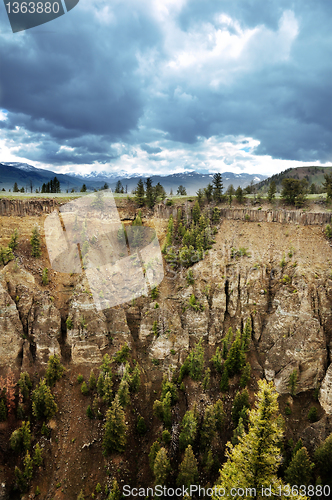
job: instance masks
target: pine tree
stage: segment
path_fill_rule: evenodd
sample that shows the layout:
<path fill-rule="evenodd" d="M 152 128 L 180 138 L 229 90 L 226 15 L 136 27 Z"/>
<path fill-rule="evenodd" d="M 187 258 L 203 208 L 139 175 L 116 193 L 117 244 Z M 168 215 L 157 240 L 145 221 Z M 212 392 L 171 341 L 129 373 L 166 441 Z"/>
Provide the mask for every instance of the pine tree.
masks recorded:
<path fill-rule="evenodd" d="M 29 395 L 30 390 L 32 386 L 32 383 L 29 374 L 26 372 L 21 372 L 20 377 L 20 378 L 17 383 L 19 387 L 24 400 L 27 400 Z"/>
<path fill-rule="evenodd" d="M 116 184 L 115 191 L 113 192 L 118 193 L 123 193 L 123 188 L 122 184 L 120 180 L 118 180 Z"/>
<path fill-rule="evenodd" d="M 225 420 L 225 413 L 222 402 L 219 398 L 214 405 L 214 411 L 216 426 L 217 432 L 221 433 L 223 429 Z"/>
<path fill-rule="evenodd" d="M 18 187 L 17 182 L 15 182 L 13 188 L 13 192 L 19 192 L 19 188 Z"/>
<path fill-rule="evenodd" d="M 154 465 L 157 454 L 161 448 L 160 443 L 157 441 L 155 441 L 152 445 L 150 449 L 149 456 L 149 463 L 151 471 L 153 472 L 154 468 Z"/>
<path fill-rule="evenodd" d="M 288 386 L 290 390 L 291 395 L 295 397 L 297 385 L 298 375 L 297 369 L 294 369 L 291 374 L 289 378 Z"/>
<path fill-rule="evenodd" d="M 138 392 L 140 388 L 141 382 L 140 375 L 141 377 L 141 371 L 139 367 L 138 362 L 135 366 L 133 371 L 132 374 L 130 382 L 130 389 L 131 391 L 136 393 Z"/>
<path fill-rule="evenodd" d="M 170 463 L 168 459 L 167 453 L 165 448 L 162 447 L 158 452 L 155 459 L 154 464 L 153 472 L 155 477 L 155 484 L 158 485 L 164 485 L 171 468 L 170 467 Z"/>
<path fill-rule="evenodd" d="M 215 174 L 214 174 L 212 182 L 213 186 L 213 194 L 214 198 L 217 203 L 220 203 L 222 199 L 222 195 L 223 187 L 222 177 L 221 173 L 217 173 Z"/>
<path fill-rule="evenodd" d="M 296 453 L 293 457 L 288 467 L 285 472 L 285 479 L 291 486 L 296 485 L 302 485 L 309 486 L 312 476 L 313 465 L 310 460 L 308 452 L 306 448 L 302 446 Z"/>
<path fill-rule="evenodd" d="M 213 404 L 206 407 L 203 420 L 200 436 L 201 440 L 201 444 L 203 448 L 205 448 L 210 445 L 214 438 L 216 433 L 216 418 Z"/>
<path fill-rule="evenodd" d="M 245 356 L 242 349 L 242 345 L 240 332 L 237 332 L 236 338 L 232 344 L 227 356 L 225 363 L 225 369 L 226 367 L 228 372 L 229 378 L 236 374 L 240 372 L 243 366 L 245 360 Z"/>
<path fill-rule="evenodd" d="M 143 179 L 139 179 L 136 189 L 135 200 L 138 206 L 141 207 L 144 205 L 145 201 L 145 196 L 144 184 L 142 180 Z"/>
<path fill-rule="evenodd" d="M 240 392 L 240 391 L 237 392 L 234 399 L 232 409 L 232 419 L 235 426 L 237 426 L 239 421 L 240 417 L 242 417 L 243 421 L 246 422 L 247 409 L 251 408 L 250 407 L 249 402 L 249 394 L 247 390 L 248 389 L 245 389 Z"/>
<path fill-rule="evenodd" d="M 152 186 L 152 180 L 149 176 L 149 178 L 147 178 L 145 182 L 146 186 L 146 203 L 149 208 L 151 208 L 154 206 L 155 202 L 155 192 Z"/>
<path fill-rule="evenodd" d="M 202 346 L 202 337 L 190 353 L 188 357 L 189 362 L 188 364 L 189 374 L 192 379 L 197 381 L 201 379 L 202 374 L 204 366 L 204 349 Z"/>
<path fill-rule="evenodd" d="M 247 385 L 250 379 L 251 373 L 251 366 L 249 362 L 244 365 L 241 375 L 240 381 L 239 383 L 240 387 L 245 388 Z"/>
<path fill-rule="evenodd" d="M 31 253 L 33 257 L 37 258 L 41 256 L 41 244 L 39 231 L 37 226 L 35 226 L 32 232 L 32 235 L 30 240 L 31 248 Z"/>
<path fill-rule="evenodd" d="M 192 210 L 192 217 L 195 224 L 197 224 L 199 220 L 201 213 L 200 207 L 198 201 L 196 201 Z"/>
<path fill-rule="evenodd" d="M 276 182 L 273 180 L 272 180 L 269 185 L 268 193 L 267 198 L 270 203 L 275 199 L 276 189 Z"/>
<path fill-rule="evenodd" d="M 108 498 L 107 496 L 107 500 L 120 500 L 121 496 L 121 492 L 120 490 L 116 479 L 114 479 L 112 485 L 112 489 L 110 492 Z"/>
<path fill-rule="evenodd" d="M 10 445 L 12 449 L 16 452 L 24 451 L 25 452 L 30 449 L 32 436 L 31 437 L 30 422 L 22 422 L 21 427 L 13 431 L 10 438 Z"/>
<path fill-rule="evenodd" d="M 94 414 L 92 409 L 90 405 L 88 405 L 86 412 L 86 414 L 89 419 L 93 419 L 94 418 Z"/>
<path fill-rule="evenodd" d="M 252 331 L 251 322 L 251 318 L 248 318 L 245 324 L 242 337 L 242 348 L 244 352 L 247 352 L 249 348 L 251 340 Z"/>
<path fill-rule="evenodd" d="M 64 367 L 61 363 L 59 357 L 56 355 L 51 355 L 49 358 L 46 372 L 45 377 L 47 384 L 51 387 L 55 386 L 56 381 L 59 381 L 62 377 L 65 371 Z"/>
<path fill-rule="evenodd" d="M 30 455 L 28 451 L 26 451 L 26 454 L 23 462 L 24 464 L 24 475 L 27 480 L 28 481 L 30 481 L 32 479 L 33 471 L 33 462 Z"/>
<path fill-rule="evenodd" d="M 219 373 L 222 373 L 223 367 L 223 361 L 219 346 L 218 348 L 217 346 L 215 354 L 212 356 L 211 361 L 213 365 L 215 370 Z"/>
<path fill-rule="evenodd" d="M 332 467 L 332 434 L 330 434 L 322 444 L 315 450 L 314 457 L 314 463 L 316 464 L 317 470 L 323 484 L 329 484 L 332 488 L 332 473 L 331 475 Z"/>
<path fill-rule="evenodd" d="M 112 373 L 111 372 L 105 374 L 103 388 L 103 400 L 107 405 L 109 407 L 113 399 L 113 393 L 112 389 L 113 385 L 112 377 Z"/>
<path fill-rule="evenodd" d="M 193 452 L 191 445 L 189 445 L 186 449 L 183 461 L 182 462 L 179 467 L 179 473 L 177 479 L 177 486 L 183 486 L 188 489 L 191 485 L 195 484 L 198 479 L 198 463 Z"/>
<path fill-rule="evenodd" d="M 197 431 L 197 419 L 194 410 L 188 410 L 185 414 L 182 421 L 181 426 L 181 431 L 179 437 L 179 446 L 182 451 L 189 445 L 193 445 L 196 437 Z"/>
<path fill-rule="evenodd" d="M 13 251 L 15 251 L 18 245 L 18 232 L 16 228 L 15 229 L 13 233 L 12 232 L 10 243 L 9 241 L 8 247 Z"/>
<path fill-rule="evenodd" d="M 279 446 L 283 435 L 281 420 L 278 412 L 277 393 L 273 384 L 260 379 L 256 407 L 250 411 L 248 432 L 243 434 L 236 446 L 228 443 L 228 459 L 223 466 L 215 488 L 225 488 L 225 497 L 230 495 L 231 488 L 239 488 L 244 489 L 244 494 L 232 495 L 233 499 L 255 499 L 259 500 L 266 497 L 261 492 L 261 488 L 269 488 L 271 484 L 272 495 L 267 498 L 288 498 L 282 482 L 277 475 L 278 468 L 281 462 L 282 458 Z M 292 500 L 307 497 L 292 494 Z M 216 500 L 221 497 L 214 494 L 211 499 Z M 247 488 L 254 488 L 251 492 Z M 278 490 L 280 486 L 281 496 Z"/>
<path fill-rule="evenodd" d="M 207 201 L 209 203 L 212 201 L 213 197 L 213 186 L 210 182 L 204 189 L 204 193 Z"/>
<path fill-rule="evenodd" d="M 143 435 L 147 432 L 147 428 L 145 422 L 144 417 L 143 417 L 140 415 L 139 414 L 137 421 L 136 427 L 138 434 L 142 436 Z"/>
<path fill-rule="evenodd" d="M 223 392 L 227 392 L 229 388 L 229 379 L 227 367 L 224 366 L 224 367 L 220 383 L 220 390 Z"/>
<path fill-rule="evenodd" d="M 42 465 L 43 461 L 42 454 L 42 450 L 38 442 L 35 447 L 35 449 L 33 457 L 33 463 L 38 467 L 40 467 Z"/>
<path fill-rule="evenodd" d="M 45 379 L 42 379 L 37 387 L 32 394 L 32 410 L 33 414 L 38 420 L 49 419 L 53 417 L 57 411 L 57 406 L 54 400 L 54 398 L 50 389 L 46 384 Z"/>
<path fill-rule="evenodd" d="M 126 406 L 130 404 L 129 386 L 127 381 L 124 379 L 122 379 L 119 386 L 117 394 L 119 399 L 120 404 L 125 408 Z"/>
<path fill-rule="evenodd" d="M 97 385 L 97 392 L 99 396 L 102 396 L 104 392 L 104 378 L 102 373 L 101 372 L 98 378 Z"/>
<path fill-rule="evenodd" d="M 89 393 L 89 389 L 85 381 L 84 380 L 81 386 L 81 391 L 82 395 L 87 396 Z"/>
<path fill-rule="evenodd" d="M 112 403 L 111 407 L 107 410 L 106 417 L 106 422 L 104 426 L 105 434 L 104 432 L 103 447 L 105 453 L 109 453 L 120 452 L 124 451 L 126 443 L 126 433 L 125 414 L 120 403 L 118 395 L 116 396 Z"/>

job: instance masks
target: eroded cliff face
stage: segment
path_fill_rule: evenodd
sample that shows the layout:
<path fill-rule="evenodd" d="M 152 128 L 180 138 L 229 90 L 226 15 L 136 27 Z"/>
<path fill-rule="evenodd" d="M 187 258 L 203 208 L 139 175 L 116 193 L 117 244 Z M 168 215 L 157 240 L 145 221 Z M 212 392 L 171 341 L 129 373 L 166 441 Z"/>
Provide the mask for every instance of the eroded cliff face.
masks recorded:
<path fill-rule="evenodd" d="M 246 321 L 251 318 L 253 329 L 253 349 L 257 363 L 268 380 L 273 380 L 280 394 L 289 392 L 288 382 L 290 373 L 296 368 L 299 373 L 297 392 L 318 388 L 322 382 L 321 403 L 326 411 L 330 412 L 330 353 L 332 330 L 332 284 L 330 263 L 332 252 L 319 227 L 284 226 L 266 223 L 264 227 L 241 221 L 225 221 L 220 225 L 215 244 L 206 257 L 192 267 L 194 284 L 188 285 L 185 270 L 167 272 L 156 302 L 143 297 L 135 304 L 127 304 L 103 311 L 97 311 L 85 275 L 78 275 L 67 299 L 67 307 L 60 311 L 49 291 L 39 285 L 31 273 L 12 262 L 0 271 L 0 310 L 2 353 L 2 366 L 28 366 L 45 364 L 50 354 L 66 352 L 69 364 L 91 364 L 100 363 L 105 352 L 117 351 L 126 341 L 130 347 L 140 349 L 143 345 L 150 359 L 158 359 L 164 368 L 179 366 L 191 345 L 203 336 L 209 346 L 216 346 L 226 334 L 228 328 L 241 329 Z M 247 248 L 246 256 L 231 258 L 231 248 Z M 189 299 L 193 293 L 200 307 L 197 311 L 189 305 Z M 157 323 L 157 336 L 152 333 L 153 323 Z"/>
<path fill-rule="evenodd" d="M 37 271 L 23 256 L 20 263 L 12 262 L 0 270 L 0 374 L 5 374 L 9 366 L 16 373 L 22 370 L 43 375 L 49 355 L 57 353 L 62 356 L 71 385 L 62 383 L 56 389 L 60 413 L 54 420 L 54 425 L 64 437 L 62 448 L 57 451 L 65 472 L 72 470 L 72 476 L 83 477 L 79 458 L 68 465 L 64 457 L 70 454 L 70 440 L 75 438 L 72 430 L 84 422 L 79 442 L 84 454 L 95 447 L 100 451 L 102 423 L 96 421 L 89 425 L 80 396 L 72 385 L 79 371 L 88 376 L 90 370 L 100 366 L 104 354 L 113 355 L 127 342 L 142 369 L 143 391 L 134 402 L 149 422 L 152 418 L 152 406 L 164 372 L 170 375 L 178 370 L 193 345 L 202 337 L 209 359 L 230 327 L 241 330 L 249 317 L 252 324 L 252 340 L 249 354 L 253 383 L 263 376 L 274 381 L 281 398 L 289 393 L 289 376 L 296 367 L 299 375 L 296 391 L 299 395 L 320 388 L 319 399 L 322 408 L 320 421 L 313 425 L 303 419 L 303 437 L 314 443 L 325 438 L 332 429 L 328 415 L 332 414 L 332 376 L 330 355 L 332 332 L 332 251 L 323 234 L 322 227 L 263 222 L 258 224 L 244 221 L 222 220 L 213 247 L 205 258 L 192 267 L 194 282 L 188 285 L 187 270 L 172 271 L 165 266 L 165 277 L 159 288 L 159 298 L 141 297 L 134 302 L 97 312 L 84 274 L 73 276 L 50 272 L 50 284 L 42 287 L 40 269 L 49 266 L 45 248 Z M 199 385 L 193 383 L 186 399 L 187 408 L 197 401 L 203 407 L 210 401 Z M 160 239 L 164 237 L 167 221 L 151 219 L 151 224 L 156 223 Z M 50 463 L 49 470 L 52 484 L 59 480 L 58 468 Z M 232 257 L 232 249 L 246 248 L 241 257 Z M 132 444 L 137 461 L 144 460 L 141 451 Z M 95 478 L 99 477 L 102 459 L 96 459 Z M 196 297 L 197 310 L 189 305 L 191 295 Z M 146 454 L 151 443 L 147 438 L 143 445 Z M 70 401 L 78 407 L 76 413 L 72 412 Z M 72 491 L 79 487 L 72 478 Z M 128 425 L 135 426 L 130 416 Z M 68 498 L 76 498 L 73 493 L 68 493 Z"/>

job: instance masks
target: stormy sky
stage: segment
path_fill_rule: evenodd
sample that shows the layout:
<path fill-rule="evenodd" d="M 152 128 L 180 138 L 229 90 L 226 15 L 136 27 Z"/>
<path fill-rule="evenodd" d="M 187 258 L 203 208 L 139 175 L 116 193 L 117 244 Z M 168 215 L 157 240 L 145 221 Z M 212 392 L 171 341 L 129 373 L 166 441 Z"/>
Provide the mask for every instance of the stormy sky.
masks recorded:
<path fill-rule="evenodd" d="M 44 25 L 17 33 L 12 33 L 4 5 L 0 4 L 0 161 L 24 161 L 36 166 L 64 172 L 119 171 L 169 174 L 186 170 L 205 172 L 227 171 L 272 174 L 292 166 L 332 164 L 332 1 L 327 0 L 81 0 L 75 8 L 63 16 Z"/>

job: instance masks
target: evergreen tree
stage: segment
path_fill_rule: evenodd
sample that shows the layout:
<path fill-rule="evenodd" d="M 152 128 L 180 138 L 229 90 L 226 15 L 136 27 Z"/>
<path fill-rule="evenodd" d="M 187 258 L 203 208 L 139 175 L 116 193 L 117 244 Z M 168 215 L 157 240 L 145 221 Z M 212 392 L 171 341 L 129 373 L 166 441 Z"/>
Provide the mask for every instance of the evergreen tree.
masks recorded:
<path fill-rule="evenodd" d="M 11 251 L 15 251 L 18 245 L 18 237 L 19 235 L 17 229 L 15 228 L 13 233 L 12 233 L 10 241 L 7 247 L 11 249 Z"/>
<path fill-rule="evenodd" d="M 13 192 L 19 192 L 19 188 L 18 187 L 17 182 L 14 183 Z"/>
<path fill-rule="evenodd" d="M 189 374 L 192 379 L 197 381 L 201 379 L 202 374 L 204 366 L 204 349 L 202 346 L 202 337 L 190 353 L 188 357 L 188 364 Z"/>
<path fill-rule="evenodd" d="M 288 467 L 285 472 L 285 479 L 291 486 L 296 485 L 302 485 L 309 486 L 312 476 L 313 465 L 310 460 L 308 452 L 306 448 L 302 446 L 296 453 L 293 457 Z"/>
<path fill-rule="evenodd" d="M 144 184 L 142 180 L 143 179 L 139 179 L 136 189 L 135 200 L 138 206 L 141 207 L 144 205 L 145 201 L 145 196 Z"/>
<path fill-rule="evenodd" d="M 151 471 L 153 472 L 154 468 L 154 465 L 157 454 L 160 451 L 161 447 L 159 442 L 157 441 L 155 441 L 152 445 L 150 449 L 149 456 L 149 463 Z"/>
<path fill-rule="evenodd" d="M 188 410 L 185 414 L 182 421 L 181 426 L 181 431 L 179 437 L 179 446 L 182 451 L 189 445 L 193 445 L 196 437 L 197 431 L 197 419 L 194 410 Z"/>
<path fill-rule="evenodd" d="M 251 340 L 252 331 L 251 322 L 251 318 L 249 317 L 246 322 L 245 325 L 243 332 L 242 339 L 242 350 L 245 352 L 247 352 L 249 348 Z"/>
<path fill-rule="evenodd" d="M 207 201 L 209 203 L 212 201 L 213 197 L 213 186 L 210 182 L 204 189 L 204 193 Z"/>
<path fill-rule="evenodd" d="M 110 492 L 108 498 L 107 496 L 107 500 L 120 500 L 121 496 L 121 492 L 120 490 L 116 479 L 114 479 L 112 485 L 112 489 Z"/>
<path fill-rule="evenodd" d="M 177 191 L 177 195 L 186 196 L 187 194 L 186 188 L 182 185 L 180 185 L 179 187 L 178 185 Z"/>
<path fill-rule="evenodd" d="M 140 414 L 137 419 L 136 429 L 137 429 L 138 434 L 142 436 L 142 435 L 146 434 L 147 430 L 144 417 L 143 418 Z"/>
<path fill-rule="evenodd" d="M 234 188 L 232 184 L 230 184 L 226 192 L 228 199 L 230 207 L 231 206 L 233 195 L 234 197 L 235 192 Z"/>
<path fill-rule="evenodd" d="M 244 196 L 242 188 L 239 185 L 235 192 L 235 196 L 239 204 L 242 204 L 244 200 Z"/>
<path fill-rule="evenodd" d="M 27 481 L 30 481 L 32 479 L 33 473 L 33 462 L 30 455 L 28 451 L 26 451 L 26 454 L 23 462 L 24 464 L 24 477 L 25 477 Z"/>
<path fill-rule="evenodd" d="M 155 192 L 152 186 L 152 180 L 149 176 L 149 178 L 147 178 L 145 182 L 146 186 L 146 203 L 149 208 L 151 208 L 154 206 L 155 202 Z"/>
<path fill-rule="evenodd" d="M 213 196 L 216 202 L 219 203 L 221 202 L 222 198 L 223 186 L 222 177 L 221 173 L 218 173 L 214 174 L 212 182 L 213 186 Z"/>
<path fill-rule="evenodd" d="M 288 386 L 290 390 L 290 392 L 292 396 L 295 396 L 296 392 L 298 376 L 298 372 L 297 369 L 294 369 L 291 374 L 289 378 Z"/>
<path fill-rule="evenodd" d="M 161 398 L 164 399 L 169 391 L 171 394 L 171 400 L 172 404 L 175 404 L 178 400 L 178 394 L 176 386 L 170 381 L 168 379 L 167 375 L 165 374 L 163 378 L 162 385 L 161 394 Z"/>
<path fill-rule="evenodd" d="M 45 379 L 42 379 L 37 387 L 32 394 L 32 410 L 33 414 L 38 420 L 49 419 L 53 417 L 57 411 L 57 406 L 54 400 L 54 398 L 50 389 L 46 384 Z"/>
<path fill-rule="evenodd" d="M 276 189 L 276 182 L 273 180 L 272 180 L 269 185 L 268 193 L 267 198 L 270 203 L 275 199 Z"/>
<path fill-rule="evenodd" d="M 224 366 L 220 383 L 220 389 L 223 393 L 224 392 L 228 391 L 229 387 L 229 377 L 227 367 Z"/>
<path fill-rule="evenodd" d="M 134 368 L 132 374 L 129 385 L 130 385 L 130 391 L 135 392 L 135 393 L 139 392 L 140 387 L 141 383 L 141 378 L 140 380 L 141 375 L 141 371 L 139 366 L 138 363 L 137 363 Z"/>
<path fill-rule="evenodd" d="M 325 180 L 322 185 L 327 194 L 327 199 L 329 202 L 332 198 L 332 173 L 327 173 L 329 174 L 324 174 L 324 178 Z"/>
<path fill-rule="evenodd" d="M 119 399 L 120 404 L 125 408 L 126 406 L 130 404 L 129 386 L 127 381 L 124 379 L 122 379 L 119 386 L 117 394 Z"/>
<path fill-rule="evenodd" d="M 59 381 L 62 377 L 64 373 L 65 369 L 63 365 L 62 365 L 58 356 L 59 355 L 51 355 L 49 358 L 46 372 L 45 377 L 47 384 L 51 387 L 55 386 L 56 381 Z"/>
<path fill-rule="evenodd" d="M 240 381 L 239 383 L 240 387 L 245 388 L 247 385 L 250 379 L 251 373 L 251 367 L 249 362 L 244 365 L 241 375 Z"/>
<path fill-rule="evenodd" d="M 22 422 L 21 427 L 13 431 L 10 438 L 10 445 L 12 449 L 16 452 L 24 451 L 25 452 L 30 449 L 32 437 L 30 427 L 30 422 Z"/>
<path fill-rule="evenodd" d="M 332 488 L 332 473 L 331 475 L 332 467 L 332 434 L 330 434 L 322 444 L 315 450 L 314 457 L 314 462 L 317 468 L 317 472 L 321 478 L 322 484 L 329 484 Z"/>
<path fill-rule="evenodd" d="M 21 372 L 20 377 L 17 383 L 19 387 L 24 400 L 28 399 L 29 393 L 32 386 L 32 383 L 29 374 L 26 372 Z"/>
<path fill-rule="evenodd" d="M 250 407 L 249 402 L 249 395 L 248 391 L 245 389 L 240 392 L 240 391 L 237 392 L 234 399 L 232 409 L 232 419 L 235 426 L 237 426 L 240 418 L 241 416 L 243 420 L 245 423 L 247 420 L 247 411 Z"/>
<path fill-rule="evenodd" d="M 80 188 L 80 192 L 86 192 L 87 190 L 87 188 L 85 184 L 83 184 L 81 190 Z"/>
<path fill-rule="evenodd" d="M 104 378 L 102 373 L 101 372 L 98 378 L 97 385 L 97 392 L 99 396 L 103 396 L 104 390 Z"/>
<path fill-rule="evenodd" d="M 100 369 L 103 374 L 110 373 L 111 373 L 111 366 L 112 362 L 108 354 L 105 354 L 103 357 L 103 362 L 101 366 L 100 365 Z"/>
<path fill-rule="evenodd" d="M 200 208 L 203 204 L 204 193 L 202 189 L 201 188 L 197 191 L 196 196 L 197 194 L 197 201 L 199 205 Z"/>
<path fill-rule="evenodd" d="M 42 454 L 42 450 L 38 442 L 35 447 L 35 449 L 33 457 L 33 463 L 38 467 L 40 467 L 42 465 L 43 461 Z"/>
<path fill-rule="evenodd" d="M 158 485 L 164 485 L 166 481 L 168 475 L 171 469 L 170 467 L 170 463 L 168 459 L 166 449 L 162 447 L 158 452 L 155 459 L 154 464 L 153 472 L 155 477 L 155 484 Z"/>
<path fill-rule="evenodd" d="M 225 420 L 225 413 L 222 402 L 219 398 L 219 400 L 217 400 L 213 407 L 214 409 L 215 420 L 216 428 L 219 433 L 221 433 L 223 429 Z"/>
<path fill-rule="evenodd" d="M 125 414 L 120 403 L 118 395 L 117 394 L 112 403 L 111 408 L 108 409 L 106 415 L 106 422 L 104 426 L 105 433 L 104 434 L 103 444 L 104 452 L 107 453 L 121 452 L 124 451 L 126 443 L 126 433 Z"/>
<path fill-rule="evenodd" d="M 256 407 L 250 411 L 248 432 L 243 434 L 236 446 L 228 442 L 228 459 L 223 466 L 215 488 L 225 488 L 225 496 L 230 496 L 231 488 L 241 488 L 240 493 L 231 497 L 235 499 L 251 499 L 260 500 L 267 497 L 262 494 L 262 489 L 271 487 L 272 495 L 267 498 L 288 498 L 287 491 L 277 475 L 277 471 L 282 459 L 279 445 L 283 434 L 280 416 L 278 412 L 277 393 L 272 383 L 260 379 Z M 293 494 L 292 500 L 301 498 L 304 500 L 306 497 Z M 213 493 L 212 500 L 221 498 Z M 252 488 L 251 492 L 248 488 Z"/>
<path fill-rule="evenodd" d="M 245 432 L 245 428 L 243 420 L 242 416 L 241 418 L 240 416 L 237 427 L 234 429 L 233 434 L 231 441 L 234 446 L 238 444 L 240 442 L 240 438 L 242 437 Z"/>
<path fill-rule="evenodd" d="M 39 231 L 37 226 L 35 226 L 32 232 L 32 235 L 30 240 L 31 248 L 31 252 L 32 256 L 37 258 L 41 256 L 41 244 Z"/>
<path fill-rule="evenodd" d="M 240 372 L 243 366 L 245 360 L 245 356 L 242 349 L 242 344 L 240 332 L 237 332 L 236 338 L 232 344 L 226 359 L 225 364 L 225 369 L 226 367 L 228 372 L 229 378 L 236 374 Z"/>
<path fill-rule="evenodd" d="M 223 361 L 219 346 L 218 348 L 217 346 L 215 354 L 212 356 L 211 361 L 215 369 L 218 373 L 222 373 L 223 369 Z"/>
<path fill-rule="evenodd" d="M 195 224 L 197 224 L 200 218 L 201 212 L 200 207 L 198 201 L 196 201 L 192 210 L 192 217 Z"/>
<path fill-rule="evenodd" d="M 215 436 L 216 432 L 216 421 L 215 410 L 213 405 L 206 406 L 200 435 L 202 447 L 205 448 L 211 444 Z"/>
<path fill-rule="evenodd" d="M 94 417 L 94 413 L 90 405 L 88 405 L 86 412 L 86 414 L 89 419 L 93 419 Z"/>
<path fill-rule="evenodd" d="M 112 377 L 112 373 L 111 372 L 105 374 L 103 388 L 103 400 L 107 405 L 109 407 L 113 399 L 113 393 L 112 389 L 113 385 Z"/>
<path fill-rule="evenodd" d="M 84 380 L 81 386 L 81 391 L 82 395 L 87 396 L 89 393 L 89 389 L 85 381 Z"/>
<path fill-rule="evenodd" d="M 115 193 L 123 193 L 124 191 L 124 189 L 120 180 L 118 180 L 116 184 L 115 191 Z"/>
<path fill-rule="evenodd" d="M 184 458 L 182 462 L 179 467 L 179 473 L 177 479 L 177 485 L 182 487 L 182 485 L 186 488 L 190 488 L 190 485 L 194 485 L 198 479 L 198 463 L 193 452 L 191 445 L 188 445 L 185 451 Z"/>
<path fill-rule="evenodd" d="M 0 263 L 5 266 L 7 263 L 14 259 L 14 256 L 10 248 L 8 247 L 0 247 Z"/>

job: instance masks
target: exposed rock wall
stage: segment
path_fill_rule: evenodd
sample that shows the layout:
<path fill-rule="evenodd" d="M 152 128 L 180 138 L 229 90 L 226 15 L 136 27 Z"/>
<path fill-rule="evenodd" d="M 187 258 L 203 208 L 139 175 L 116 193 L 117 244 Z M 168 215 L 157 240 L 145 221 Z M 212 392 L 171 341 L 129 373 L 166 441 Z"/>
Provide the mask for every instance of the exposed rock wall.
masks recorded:
<path fill-rule="evenodd" d="M 53 199 L 33 200 L 13 200 L 5 198 L 1 198 L 0 201 L 0 216 L 31 216 L 45 214 L 50 213 L 59 205 L 57 200 Z"/>
<path fill-rule="evenodd" d="M 221 208 L 220 210 L 221 220 L 226 219 L 241 220 L 255 222 L 270 222 L 289 223 L 305 225 L 323 225 L 331 222 L 332 214 L 323 212 L 306 212 L 299 210 L 263 210 L 244 208 Z M 155 216 L 162 218 L 169 218 L 171 214 L 176 218 L 177 210 L 181 208 L 186 216 L 190 218 L 191 216 L 191 207 L 187 201 L 184 206 L 172 207 L 174 206 L 167 206 L 162 203 L 158 204 L 155 208 Z"/>

